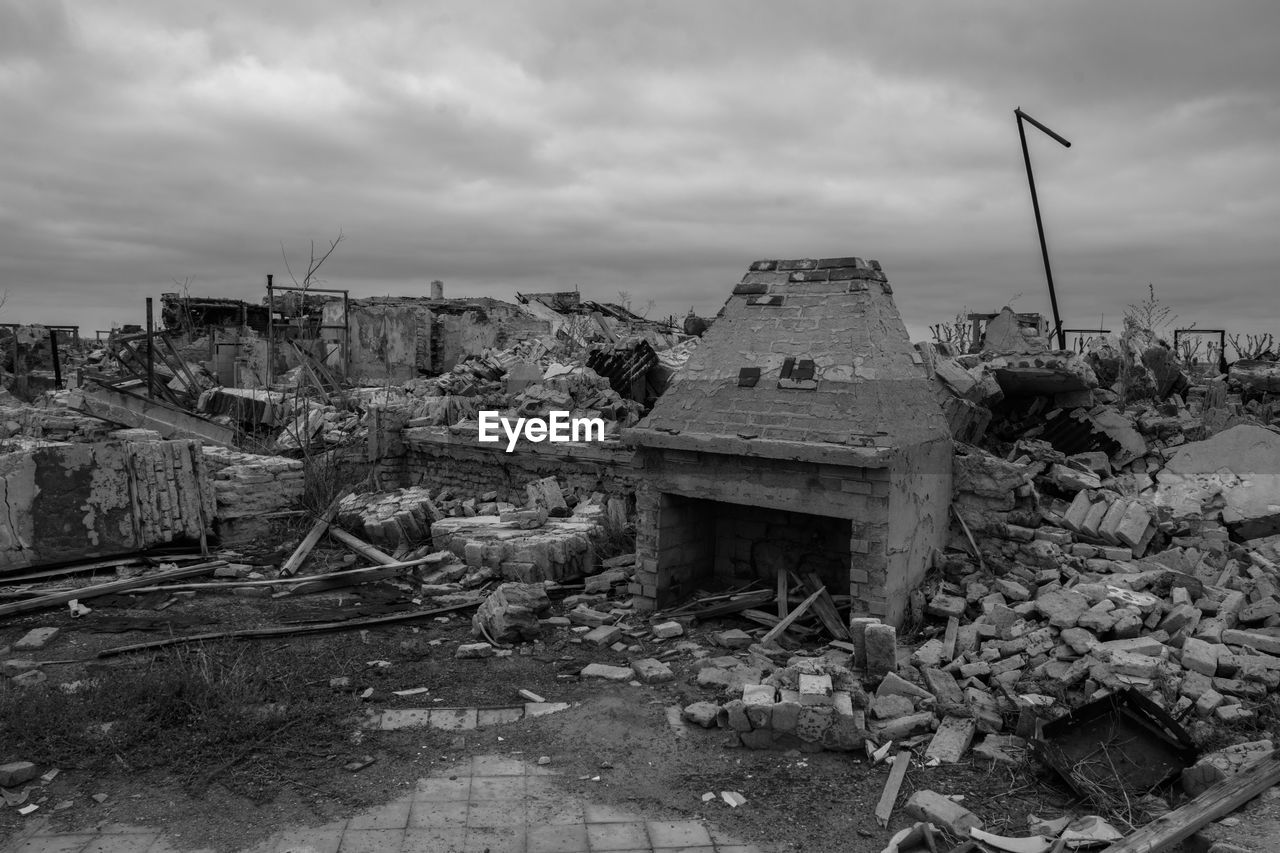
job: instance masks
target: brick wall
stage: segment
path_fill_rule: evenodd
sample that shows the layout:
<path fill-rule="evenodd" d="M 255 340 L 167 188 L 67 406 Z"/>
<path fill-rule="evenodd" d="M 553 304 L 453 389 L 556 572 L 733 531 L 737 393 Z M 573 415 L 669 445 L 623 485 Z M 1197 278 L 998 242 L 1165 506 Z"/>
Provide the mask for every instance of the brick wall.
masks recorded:
<path fill-rule="evenodd" d="M 599 442 L 572 444 L 530 443 L 522 440 L 512 453 L 505 453 L 505 444 L 479 444 L 473 429 L 453 431 L 446 427 L 415 427 L 402 432 L 404 451 L 400 456 L 384 457 L 379 463 L 382 484 L 399 486 L 426 485 L 436 488 L 447 487 L 467 496 L 496 490 L 499 499 L 523 506 L 526 500 L 525 486 L 531 481 L 551 476 L 581 496 L 596 492 L 630 498 L 635 492 L 636 475 L 633 466 L 633 452 L 616 442 Z"/>
<path fill-rule="evenodd" d="M 853 594 L 855 610 L 885 610 L 883 598 L 888 564 L 890 469 L 860 468 L 672 450 L 641 449 L 637 459 L 644 478 L 637 490 L 637 573 L 633 590 L 643 605 L 665 607 L 691 592 L 697 577 L 729 572 L 738 577 L 745 571 L 771 582 L 777 567 L 815 569 L 835 594 Z M 802 567 L 795 549 L 802 542 L 808 543 L 810 556 Z M 702 538 L 695 543 L 685 531 L 691 528 L 702 531 Z"/>

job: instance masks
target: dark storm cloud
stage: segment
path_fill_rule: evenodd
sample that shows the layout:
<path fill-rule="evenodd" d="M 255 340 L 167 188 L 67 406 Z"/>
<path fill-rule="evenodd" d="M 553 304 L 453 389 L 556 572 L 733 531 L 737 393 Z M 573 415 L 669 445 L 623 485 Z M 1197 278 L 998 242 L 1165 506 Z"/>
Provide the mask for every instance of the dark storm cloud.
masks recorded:
<path fill-rule="evenodd" d="M 735 2 L 343 3 L 36 3 L 0 0 L 0 108 L 7 159 L 0 166 L 0 289 L 9 289 L 8 317 L 97 325 L 138 319 L 141 299 L 189 277 L 194 291 L 259 299 L 265 273 L 285 276 L 281 244 L 295 267 L 341 229 L 345 240 L 324 270 L 329 284 L 368 294 L 421 292 L 432 278 L 445 278 L 450 293 L 511 297 L 513 291 L 575 286 L 602 300 L 624 291 L 657 313 L 715 310 L 750 259 L 855 253 L 883 260 L 913 332 L 964 309 L 1048 310 L 1012 110 L 1017 104 L 1074 140 L 1068 151 L 1032 130 L 1031 143 L 1064 313 L 1072 326 L 1112 320 L 1149 282 L 1189 323 L 1276 329 L 1274 223 L 1280 210 L 1278 10 L 1272 2 L 772 4 Z"/>

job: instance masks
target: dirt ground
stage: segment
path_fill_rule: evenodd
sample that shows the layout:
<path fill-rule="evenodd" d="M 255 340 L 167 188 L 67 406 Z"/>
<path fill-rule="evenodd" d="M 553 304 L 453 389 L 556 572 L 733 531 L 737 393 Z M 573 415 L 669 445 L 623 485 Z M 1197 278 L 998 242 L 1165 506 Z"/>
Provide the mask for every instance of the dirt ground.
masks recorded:
<path fill-rule="evenodd" d="M 667 709 L 715 696 L 697 685 L 688 652 L 671 661 L 677 681 L 652 687 L 580 681 L 576 674 L 589 661 L 618 664 L 670 648 L 641 638 L 641 653 L 584 646 L 568 629 L 549 629 L 543 642 L 522 647 L 509 657 L 459 661 L 452 656 L 458 643 L 471 641 L 469 613 L 379 629 L 302 638 L 251 641 L 269 655 L 294 655 L 299 663 L 289 697 L 304 691 L 331 699 L 338 725 L 323 743 L 281 734 L 232 750 L 223 764 L 195 769 L 180 765 L 134 770 L 126 754 L 62 765 L 60 775 L 31 798 L 66 831 L 109 821 L 163 827 L 178 844 L 229 850 L 246 846 L 286 825 L 323 823 L 407 792 L 416 779 L 479 752 L 550 758 L 567 792 L 646 813 L 708 818 L 733 835 L 775 851 L 841 851 L 879 853 L 893 832 L 909 823 L 899 808 L 916 788 L 963 795 L 963 802 L 999 834 L 1022 835 L 1028 813 L 1056 817 L 1070 805 L 1066 792 L 1028 767 L 1017 771 L 974 759 L 949 767 L 911 766 L 889 828 L 880 829 L 872 814 L 888 774 L 888 765 L 872 766 L 862 754 L 753 751 L 735 745 L 735 737 L 724 730 L 690 728 L 680 735 L 668 724 Z M 0 631 L 0 646 L 36 625 L 59 625 L 65 632 L 35 657 L 87 661 L 102 649 L 188 632 L 323 617 L 358 604 L 399 607 L 369 589 L 360 598 L 344 592 L 274 600 L 200 596 L 164 610 L 100 606 L 91 617 L 75 621 L 55 610 L 11 620 Z M 522 688 L 573 707 L 552 715 L 460 734 L 420 729 L 380 732 L 360 729 L 364 709 L 514 705 Z M 182 623 L 153 630 L 100 631 L 112 619 L 156 619 L 169 614 Z M 46 666 L 51 683 L 84 678 L 86 662 Z M 689 636 L 717 655 L 708 634 L 739 623 L 727 618 L 696 627 Z M 106 659 L 108 678 L 145 664 L 149 654 Z M 24 820 L 12 807 L 0 810 L 0 840 L 16 832 Z M 746 804 L 733 810 L 718 798 L 704 804 L 702 794 L 729 790 L 743 794 Z M 1275 820 L 1280 801 L 1260 801 L 1258 819 Z M 364 754 L 377 762 L 355 774 L 341 767 Z M 332 676 L 350 677 L 351 689 L 336 695 L 327 681 Z M 427 686 L 429 693 L 400 699 L 390 691 Z M 0 742 L 0 761 L 41 758 L 16 754 Z M 369 686 L 374 692 L 367 702 L 357 698 Z"/>

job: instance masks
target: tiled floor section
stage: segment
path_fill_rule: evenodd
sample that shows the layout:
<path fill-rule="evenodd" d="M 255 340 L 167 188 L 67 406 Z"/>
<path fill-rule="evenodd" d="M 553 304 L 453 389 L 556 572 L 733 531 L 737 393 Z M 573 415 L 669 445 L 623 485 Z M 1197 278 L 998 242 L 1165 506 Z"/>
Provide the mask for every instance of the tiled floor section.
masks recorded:
<path fill-rule="evenodd" d="M 413 793 L 340 822 L 314 828 L 279 833 L 246 853 L 572 853 L 760 853 L 759 848 L 733 840 L 699 820 L 652 820 L 637 814 L 569 798 L 556 787 L 548 771 L 514 758 L 483 754 L 458 767 L 418 781 Z M 38 821 L 29 836 L 17 839 L 0 853 L 170 853 L 176 849 L 155 830 L 111 824 L 94 833 L 44 834 Z"/>

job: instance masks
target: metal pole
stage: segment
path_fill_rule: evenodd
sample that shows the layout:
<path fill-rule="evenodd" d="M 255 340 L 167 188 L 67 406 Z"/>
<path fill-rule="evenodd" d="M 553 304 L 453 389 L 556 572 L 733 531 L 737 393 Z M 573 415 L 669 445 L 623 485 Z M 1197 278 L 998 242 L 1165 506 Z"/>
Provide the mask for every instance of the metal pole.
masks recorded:
<path fill-rule="evenodd" d="M 146 297 L 146 324 L 147 346 L 146 364 L 147 378 L 147 394 L 149 399 L 154 399 L 154 386 L 155 382 L 154 371 L 154 342 L 153 337 L 154 333 L 153 320 L 153 301 L 151 297 Z"/>
<path fill-rule="evenodd" d="M 273 376 L 274 336 L 274 307 L 273 284 L 273 274 L 267 274 L 268 316 L 268 347 L 266 371 L 266 386 L 268 390 L 272 387 Z"/>
<path fill-rule="evenodd" d="M 51 353 L 53 364 L 55 383 L 55 389 L 61 389 L 62 385 L 62 375 L 57 340 L 57 331 L 51 328 L 49 329 Z"/>
<path fill-rule="evenodd" d="M 1059 312 L 1052 276 L 1045 234 L 1033 174 L 1029 151 L 1023 123 L 1024 119 L 1066 147 L 1070 147 L 1070 142 L 1024 113 L 1019 108 L 1015 108 L 1019 134 L 1040 244 L 1057 336 L 1059 349 L 1065 349 L 1065 334 Z"/>

